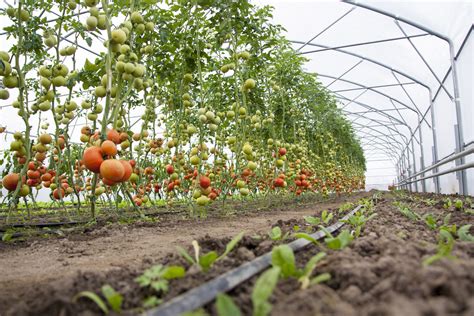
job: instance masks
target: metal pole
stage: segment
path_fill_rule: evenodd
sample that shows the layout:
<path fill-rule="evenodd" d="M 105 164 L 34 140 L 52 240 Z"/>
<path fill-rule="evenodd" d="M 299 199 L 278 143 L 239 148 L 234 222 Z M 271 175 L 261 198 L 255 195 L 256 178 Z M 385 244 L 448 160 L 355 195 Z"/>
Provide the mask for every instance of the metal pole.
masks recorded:
<path fill-rule="evenodd" d="M 432 152 L 432 164 L 436 164 L 438 161 L 438 152 L 437 137 L 437 133 L 435 115 L 435 110 L 433 101 L 431 88 L 429 89 L 430 109 L 431 118 L 432 132 L 433 143 Z M 435 192 L 438 194 L 440 193 L 439 179 L 438 177 L 434 177 Z M 434 168 L 434 173 L 438 173 L 438 168 Z"/>
<path fill-rule="evenodd" d="M 457 69 L 455 58 L 454 47 L 453 42 L 449 39 L 448 39 L 450 55 L 450 59 L 452 71 L 454 93 L 454 97 L 456 113 L 456 123 L 458 145 L 456 149 L 457 153 L 463 151 L 464 147 L 463 125 L 462 122 L 462 111 L 460 101 L 459 88 L 458 84 Z M 461 195 L 467 194 L 468 190 L 465 170 L 458 171 L 459 190 Z M 460 160 L 456 161 L 456 165 L 462 165 L 465 161 L 463 156 Z"/>

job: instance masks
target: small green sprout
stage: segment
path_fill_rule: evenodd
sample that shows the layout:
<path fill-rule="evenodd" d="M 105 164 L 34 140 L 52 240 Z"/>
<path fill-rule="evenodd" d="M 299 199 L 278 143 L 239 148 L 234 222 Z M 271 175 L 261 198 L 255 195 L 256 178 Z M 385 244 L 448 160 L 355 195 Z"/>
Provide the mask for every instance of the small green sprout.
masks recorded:
<path fill-rule="evenodd" d="M 337 237 L 334 237 L 325 227 L 321 226 L 320 227 L 326 235 L 325 242 L 328 248 L 335 250 L 340 250 L 344 248 L 350 244 L 350 243 L 354 238 L 349 231 L 350 230 L 343 230 L 339 233 Z"/>
<path fill-rule="evenodd" d="M 253 316 L 266 316 L 270 314 L 272 307 L 272 305 L 268 302 L 279 279 L 280 273 L 280 267 L 274 267 L 264 272 L 257 280 L 254 287 L 252 292 L 251 297 L 253 308 Z"/>
<path fill-rule="evenodd" d="M 454 237 L 452 235 L 449 231 L 440 228 L 438 239 L 438 245 L 436 254 L 427 258 L 423 261 L 423 265 L 427 266 L 432 264 L 437 261 L 444 258 L 451 259 L 456 258 L 451 254 L 455 243 Z"/>
<path fill-rule="evenodd" d="M 106 285 L 102 286 L 101 291 L 106 300 L 107 304 L 104 301 L 100 296 L 91 291 L 83 291 L 79 293 L 73 298 L 73 302 L 75 302 L 80 298 L 87 298 L 93 301 L 105 314 L 109 314 L 109 310 L 108 305 L 112 310 L 112 311 L 120 313 L 123 300 L 123 296 L 112 288 L 111 286 L 106 284 Z"/>
<path fill-rule="evenodd" d="M 166 293 L 168 289 L 169 280 L 179 278 L 185 277 L 185 271 L 183 267 L 179 266 L 169 266 L 167 267 L 160 264 L 152 267 L 144 271 L 142 275 L 136 278 L 135 281 L 142 287 L 150 287 L 156 291 Z"/>
<path fill-rule="evenodd" d="M 192 243 L 194 250 L 195 254 L 194 258 L 189 255 L 186 250 L 180 247 L 177 247 L 180 255 L 181 255 L 191 264 L 198 264 L 203 272 L 207 272 L 212 266 L 216 262 L 226 257 L 235 247 L 242 238 L 243 238 L 244 232 L 241 232 L 228 243 L 225 250 L 223 254 L 219 256 L 215 251 L 211 251 L 205 254 L 201 255 L 200 252 L 200 247 L 197 241 L 195 239 Z"/>
<path fill-rule="evenodd" d="M 276 226 L 272 228 L 272 229 L 268 234 L 271 239 L 275 241 L 282 240 L 286 239 L 289 235 L 288 231 L 284 236 L 281 229 L 281 228 L 277 226 Z"/>

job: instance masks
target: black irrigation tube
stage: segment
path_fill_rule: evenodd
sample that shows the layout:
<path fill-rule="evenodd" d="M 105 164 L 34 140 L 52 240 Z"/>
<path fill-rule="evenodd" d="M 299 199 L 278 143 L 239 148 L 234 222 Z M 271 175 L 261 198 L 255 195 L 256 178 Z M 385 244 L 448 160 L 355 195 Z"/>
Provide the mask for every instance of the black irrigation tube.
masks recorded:
<path fill-rule="evenodd" d="M 176 297 L 157 308 L 152 309 L 144 313 L 145 316 L 171 316 L 180 315 L 185 312 L 194 310 L 214 300 L 219 293 L 227 292 L 257 274 L 261 272 L 271 264 L 271 251 L 255 259 L 229 271 L 181 295 Z M 359 205 L 336 223 L 328 227 L 327 230 L 332 233 L 338 230 L 346 223 L 342 222 L 345 221 L 363 206 Z M 300 238 L 288 244 L 294 251 L 299 250 L 311 243 L 310 241 Z M 311 235 L 314 239 L 319 240 L 326 235 L 321 229 Z"/>

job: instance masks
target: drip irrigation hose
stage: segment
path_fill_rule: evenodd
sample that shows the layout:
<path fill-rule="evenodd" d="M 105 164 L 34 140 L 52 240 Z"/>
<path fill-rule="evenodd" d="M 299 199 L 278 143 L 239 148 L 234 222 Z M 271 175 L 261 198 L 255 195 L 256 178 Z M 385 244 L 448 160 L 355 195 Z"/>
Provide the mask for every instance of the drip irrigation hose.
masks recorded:
<path fill-rule="evenodd" d="M 145 316 L 174 316 L 197 309 L 214 300 L 219 293 L 227 292 L 257 274 L 261 272 L 271 264 L 271 251 L 255 259 L 229 271 L 181 295 L 176 297 L 157 308 L 152 309 L 144 313 Z M 363 206 L 359 205 L 333 225 L 327 227 L 327 230 L 332 233 L 340 229 L 346 223 L 342 222 L 345 221 Z M 311 243 L 310 241 L 300 238 L 288 244 L 293 251 L 297 251 Z M 310 236 L 317 240 L 322 239 L 325 235 L 324 231 L 320 230 Z"/>

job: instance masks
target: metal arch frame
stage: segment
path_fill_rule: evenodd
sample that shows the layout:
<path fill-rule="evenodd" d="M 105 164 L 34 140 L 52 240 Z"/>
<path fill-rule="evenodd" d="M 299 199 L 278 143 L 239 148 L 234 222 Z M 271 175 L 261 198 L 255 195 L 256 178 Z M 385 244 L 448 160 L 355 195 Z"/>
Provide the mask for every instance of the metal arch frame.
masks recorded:
<path fill-rule="evenodd" d="M 342 53 L 356 57 L 361 58 L 391 71 L 399 74 L 409 79 L 423 87 L 428 90 L 429 98 L 429 108 L 431 112 L 432 140 L 433 138 L 433 164 L 438 163 L 438 145 L 437 138 L 435 130 L 435 116 L 433 104 L 433 100 L 431 87 L 408 74 L 404 72 L 397 69 L 391 67 L 383 63 L 365 56 L 338 48 L 331 47 L 323 45 L 312 43 L 306 44 L 310 46 L 322 47 Z M 435 186 L 435 191 L 439 194 L 439 177 L 433 178 Z M 421 164 L 422 170 L 424 167 L 424 152 L 425 151 L 421 150 Z M 422 184 L 422 190 L 425 191 L 425 182 L 423 179 Z M 422 145 L 422 134 L 420 128 L 420 140 Z M 289 41 L 295 43 L 301 43 L 303 42 L 297 41 Z"/>
<path fill-rule="evenodd" d="M 396 21 L 400 21 L 431 34 L 448 43 L 453 84 L 454 99 L 456 115 L 455 133 L 456 147 L 456 152 L 462 152 L 465 146 L 464 141 L 462 117 L 462 113 L 460 101 L 459 84 L 457 73 L 456 56 L 455 57 L 454 44 L 452 39 L 425 26 L 415 22 L 409 19 L 398 16 L 384 10 L 376 8 L 372 6 L 351 0 L 342 0 L 342 2 L 355 6 L 363 8 L 394 19 Z M 465 194 L 468 192 L 466 174 L 464 170 L 458 172 L 459 192 L 461 194 Z M 456 161 L 456 165 L 464 164 L 465 160 L 463 157 Z"/>
<path fill-rule="evenodd" d="M 418 141 L 414 135 L 413 131 L 410 125 L 407 124 L 406 121 L 403 123 L 394 117 L 385 113 L 379 112 L 379 110 L 377 109 L 357 101 L 355 101 L 360 95 L 355 98 L 351 100 L 344 96 L 340 94 L 336 93 L 339 97 L 350 101 L 349 103 L 353 102 L 362 106 L 372 109 L 379 114 L 385 116 L 391 120 L 393 119 L 401 123 L 402 126 L 406 126 L 409 130 L 411 135 L 411 139 L 406 144 L 405 148 L 409 148 L 409 143 L 411 142 L 412 147 L 411 149 L 413 161 L 413 173 L 416 173 L 416 159 L 414 149 L 414 145 L 412 139 L 416 140 L 420 146 L 421 164 L 421 170 L 424 169 L 424 160 L 423 155 L 424 155 L 422 143 L 421 124 L 426 115 L 427 114 L 423 115 L 421 120 L 419 119 L 417 128 L 420 132 L 420 141 Z M 403 117 L 397 109 L 392 100 L 394 100 L 405 106 L 406 108 L 411 110 L 417 113 L 418 118 L 420 118 L 419 113 L 413 109 L 396 99 L 381 92 L 376 90 L 369 89 L 380 94 L 389 99 L 392 103 L 395 109 L 403 120 L 405 119 Z M 323 77 L 334 78 L 346 82 L 362 87 L 366 87 L 364 85 L 351 81 L 344 79 L 326 75 L 319 74 Z M 422 181 L 422 191 L 424 192 L 426 187 L 424 181 Z M 418 191 L 417 185 L 415 183 L 415 190 Z M 407 152 L 407 157 L 409 161 L 409 153 Z M 411 175 L 411 171 L 409 170 L 409 175 Z M 331 91 L 330 89 L 327 90 Z M 404 155 L 401 156 L 404 157 Z"/>
<path fill-rule="evenodd" d="M 385 127 L 391 131 L 394 132 L 400 136 L 404 141 L 405 145 L 409 143 L 407 137 L 399 131 L 387 125 L 383 124 L 376 126 L 370 125 L 366 125 L 364 126 L 377 127 Z M 370 122 L 374 122 L 378 123 L 379 121 L 376 120 L 371 118 L 365 117 L 359 114 L 354 114 L 350 112 L 347 112 L 347 113 L 352 115 L 352 114 L 357 116 L 357 118 L 363 118 L 369 120 Z M 355 120 L 353 121 L 350 122 L 352 123 L 357 123 Z M 402 123 L 401 123 L 402 125 L 404 124 Z"/>

